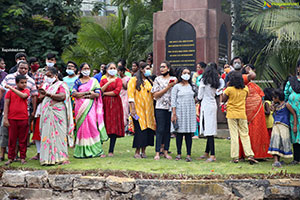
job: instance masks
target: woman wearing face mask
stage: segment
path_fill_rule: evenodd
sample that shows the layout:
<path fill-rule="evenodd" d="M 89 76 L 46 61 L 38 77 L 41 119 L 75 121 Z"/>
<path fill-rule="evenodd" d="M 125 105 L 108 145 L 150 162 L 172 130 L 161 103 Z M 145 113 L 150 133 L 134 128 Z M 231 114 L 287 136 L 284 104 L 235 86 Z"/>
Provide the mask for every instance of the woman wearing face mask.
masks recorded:
<path fill-rule="evenodd" d="M 102 143 L 108 139 L 105 128 L 104 124 L 103 115 L 103 106 L 102 102 L 100 86 L 98 81 L 90 76 L 90 66 L 86 63 L 80 64 L 80 69 L 81 73 L 79 77 L 80 78 L 75 81 L 75 85 L 73 87 L 73 97 L 75 97 L 75 111 L 76 125 L 77 135 L 75 148 L 74 153 L 74 157 L 78 158 L 101 157 L 106 157 L 102 148 Z"/>
<path fill-rule="evenodd" d="M 146 63 L 141 63 L 139 69 L 136 73 L 135 77 L 131 78 L 128 84 L 128 93 L 130 108 L 130 114 L 133 119 L 134 129 L 134 133 L 133 148 L 136 148 L 134 158 L 146 158 L 146 146 L 154 146 L 154 132 L 156 128 L 156 125 L 154 116 L 154 112 L 153 95 L 151 92 L 152 86 L 152 82 L 149 78 L 151 75 L 150 65 L 148 67 Z"/>
<path fill-rule="evenodd" d="M 117 73 L 117 69 L 115 63 L 109 63 L 107 66 L 107 71 L 108 75 L 107 78 L 101 80 L 100 84 L 103 94 L 104 116 L 105 125 L 107 133 L 110 139 L 110 143 L 108 156 L 111 157 L 114 155 L 114 149 L 117 137 L 124 137 L 125 133 L 124 126 L 124 121 L 123 110 L 121 98 L 119 95 L 122 88 L 122 81 L 120 78 L 116 77 Z"/>
<path fill-rule="evenodd" d="M 120 93 L 120 95 L 122 102 L 124 118 L 124 126 L 126 127 L 128 125 L 129 109 L 128 95 L 127 93 L 128 83 L 130 79 L 131 78 L 125 75 L 126 69 L 124 66 L 119 66 L 118 69 L 118 73 L 120 77 L 122 80 L 122 89 Z"/>
<path fill-rule="evenodd" d="M 171 64 L 167 61 L 163 61 L 160 66 L 160 70 L 161 76 L 158 76 L 155 80 L 151 91 L 156 101 L 155 112 L 157 128 L 156 133 L 156 146 L 155 148 L 156 154 L 154 158 L 156 160 L 160 160 L 160 153 L 161 145 L 164 144 L 164 151 L 163 151 L 165 159 L 172 159 L 172 157 L 168 155 L 169 146 L 170 142 L 170 137 L 171 115 L 171 94 L 172 88 L 177 82 L 176 77 L 170 76 L 171 66 Z"/>
<path fill-rule="evenodd" d="M 77 64 L 75 62 L 69 61 L 68 60 L 67 66 L 66 73 L 69 75 L 65 77 L 64 76 L 63 81 L 66 82 L 70 90 L 71 92 L 73 87 L 75 83 L 75 82 L 78 78 L 78 76 L 76 74 L 77 68 Z"/>
<path fill-rule="evenodd" d="M 175 159 L 180 161 L 181 157 L 181 151 L 183 136 L 185 136 L 186 146 L 187 150 L 187 154 L 186 161 L 188 162 L 192 161 L 191 156 L 192 141 L 192 137 L 196 129 L 196 108 L 194 96 L 195 93 L 192 86 L 191 75 L 190 69 L 184 68 L 179 75 L 178 79 L 179 83 L 174 86 L 172 90 L 171 97 L 172 116 L 171 120 L 175 126 L 177 134 L 176 137 L 177 155 Z"/>
<path fill-rule="evenodd" d="M 40 93 L 40 98 L 43 98 L 41 109 L 40 124 L 41 136 L 40 165 L 69 164 L 68 149 L 67 145 L 73 146 L 73 129 L 74 131 L 73 117 L 69 90 L 67 85 L 63 82 L 58 80 L 58 71 L 54 68 L 49 68 L 45 75 L 45 82 L 43 86 L 39 89 Z"/>

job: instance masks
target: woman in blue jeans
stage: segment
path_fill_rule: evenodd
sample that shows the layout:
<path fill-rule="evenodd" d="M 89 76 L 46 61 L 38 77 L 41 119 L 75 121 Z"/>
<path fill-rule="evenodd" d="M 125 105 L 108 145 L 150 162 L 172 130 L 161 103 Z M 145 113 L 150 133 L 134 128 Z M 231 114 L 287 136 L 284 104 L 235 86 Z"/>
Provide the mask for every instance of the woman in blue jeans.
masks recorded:
<path fill-rule="evenodd" d="M 160 71 L 161 75 L 157 77 L 154 81 L 153 87 L 151 91 L 156 101 L 155 114 L 157 127 L 156 132 L 156 143 L 155 148 L 156 154 L 154 158 L 156 160 L 160 160 L 160 149 L 162 144 L 164 144 L 164 157 L 167 159 L 173 159 L 168 153 L 170 143 L 170 139 L 171 107 L 171 92 L 172 88 L 177 82 L 176 77 L 171 76 L 172 72 L 170 63 L 167 61 L 163 61 L 160 66 Z"/>

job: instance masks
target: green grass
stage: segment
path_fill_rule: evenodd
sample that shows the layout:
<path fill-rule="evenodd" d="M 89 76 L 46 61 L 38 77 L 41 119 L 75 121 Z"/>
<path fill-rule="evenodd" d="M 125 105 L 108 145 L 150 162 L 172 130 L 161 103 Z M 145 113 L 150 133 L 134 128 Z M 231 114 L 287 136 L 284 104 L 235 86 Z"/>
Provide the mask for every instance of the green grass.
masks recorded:
<path fill-rule="evenodd" d="M 133 159 L 134 151 L 132 144 L 133 136 L 126 136 L 126 137 L 118 139 L 116 144 L 114 157 L 81 159 L 75 159 L 73 156 L 73 149 L 69 148 L 70 163 L 69 165 L 49 166 L 40 166 L 39 161 L 31 161 L 28 159 L 28 163 L 26 165 L 22 165 L 19 163 L 13 163 L 10 167 L 17 168 L 22 168 L 43 169 L 48 170 L 52 169 L 71 170 L 110 170 L 139 171 L 148 173 L 167 174 L 205 175 L 217 175 L 240 174 L 275 174 L 281 171 L 299 174 L 300 172 L 300 165 L 294 166 L 285 165 L 281 168 L 275 170 L 272 166 L 273 159 L 255 165 L 251 165 L 247 162 L 241 162 L 237 164 L 230 163 L 230 141 L 223 139 L 216 139 L 215 142 L 216 154 L 217 162 L 213 163 L 207 163 L 203 161 L 196 160 L 196 158 L 202 155 L 205 148 L 206 140 L 204 139 L 199 139 L 193 140 L 192 155 L 193 162 L 187 163 L 185 160 L 175 161 L 176 148 L 175 139 L 171 139 L 170 151 L 172 151 L 173 160 L 169 160 L 162 158 L 158 161 L 153 160 L 155 153 L 154 147 L 148 147 L 146 152 L 148 157 L 147 159 Z M 27 150 L 27 158 L 33 157 L 36 152 L 35 146 L 33 145 Z M 184 141 L 182 151 L 184 159 L 186 154 L 185 147 L 185 143 Z M 108 151 L 109 142 L 105 142 L 104 145 L 105 152 Z M 285 162 L 291 162 L 291 159 L 286 159 Z M 0 166 L 3 166 L 3 161 Z"/>

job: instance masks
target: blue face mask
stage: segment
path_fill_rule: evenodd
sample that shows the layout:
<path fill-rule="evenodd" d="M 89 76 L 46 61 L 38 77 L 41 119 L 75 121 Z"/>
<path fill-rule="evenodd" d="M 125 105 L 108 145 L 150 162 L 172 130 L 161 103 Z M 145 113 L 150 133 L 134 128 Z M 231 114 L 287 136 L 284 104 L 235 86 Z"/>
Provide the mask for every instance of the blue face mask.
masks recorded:
<path fill-rule="evenodd" d="M 68 75 L 74 75 L 75 72 L 73 71 L 75 70 L 67 69 L 66 72 Z"/>
<path fill-rule="evenodd" d="M 144 72 L 145 77 L 147 77 L 151 76 L 151 70 L 145 70 L 145 74 Z"/>

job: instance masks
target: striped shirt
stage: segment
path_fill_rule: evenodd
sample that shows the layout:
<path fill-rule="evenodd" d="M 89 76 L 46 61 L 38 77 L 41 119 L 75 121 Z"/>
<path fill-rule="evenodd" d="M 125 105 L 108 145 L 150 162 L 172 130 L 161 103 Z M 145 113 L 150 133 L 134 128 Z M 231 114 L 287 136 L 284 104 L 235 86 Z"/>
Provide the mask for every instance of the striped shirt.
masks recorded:
<path fill-rule="evenodd" d="M 2 87 L 6 85 L 7 85 L 15 87 L 16 85 L 16 84 L 15 80 L 17 75 L 19 75 L 19 72 L 16 72 L 12 74 L 8 74 L 1 83 L 0 88 L 0 89 L 4 90 L 6 89 Z M 38 91 L 34 80 L 27 74 L 26 73 L 27 82 L 27 86 L 26 88 L 30 90 L 30 95 L 32 96 L 36 96 L 38 95 Z"/>

